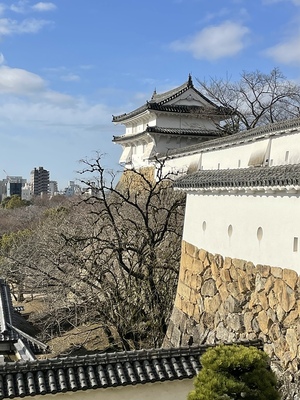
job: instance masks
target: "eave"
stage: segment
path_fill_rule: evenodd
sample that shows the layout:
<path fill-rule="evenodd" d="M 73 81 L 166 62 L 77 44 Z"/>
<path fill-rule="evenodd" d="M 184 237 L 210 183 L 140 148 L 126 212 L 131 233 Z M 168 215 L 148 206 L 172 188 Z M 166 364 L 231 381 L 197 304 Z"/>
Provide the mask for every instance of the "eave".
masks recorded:
<path fill-rule="evenodd" d="M 194 129 L 170 128 L 163 128 L 155 126 L 148 126 L 145 131 L 139 133 L 133 134 L 127 134 L 120 136 L 113 136 L 113 142 L 118 143 L 132 143 L 147 137 L 152 136 L 158 135 L 180 137 L 197 137 L 200 139 L 202 138 L 206 140 L 219 137 L 222 135 L 222 131 L 216 130 Z"/>
<path fill-rule="evenodd" d="M 295 194 L 300 193 L 300 164 L 289 164 L 270 167 L 256 167 L 237 169 L 215 170 L 200 170 L 195 173 L 181 177 L 174 182 L 174 188 L 179 190 L 202 193 L 210 193 L 247 194 Z"/>

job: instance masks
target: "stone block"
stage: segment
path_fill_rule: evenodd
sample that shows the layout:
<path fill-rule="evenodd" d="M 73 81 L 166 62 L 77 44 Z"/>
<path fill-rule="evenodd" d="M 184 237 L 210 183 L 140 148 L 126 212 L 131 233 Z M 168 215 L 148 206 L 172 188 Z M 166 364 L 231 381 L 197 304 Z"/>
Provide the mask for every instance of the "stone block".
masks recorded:
<path fill-rule="evenodd" d="M 218 266 L 215 261 L 214 259 L 211 263 L 211 271 L 213 279 L 216 280 L 220 275 L 220 271 Z"/>
<path fill-rule="evenodd" d="M 233 258 L 232 261 L 232 263 L 237 269 L 244 270 L 246 269 L 246 261 L 244 260 L 239 259 L 235 258 Z"/>
<path fill-rule="evenodd" d="M 296 271 L 288 269 L 283 269 L 283 276 L 282 278 L 285 283 L 292 289 L 294 290 L 296 287 L 298 280 L 298 275 Z"/>
<path fill-rule="evenodd" d="M 212 278 L 212 272 L 209 264 L 208 268 L 205 269 L 202 276 L 203 276 L 203 280 L 207 280 L 211 278 Z"/>
<path fill-rule="evenodd" d="M 259 273 L 257 273 L 255 279 L 255 291 L 259 292 L 260 291 L 264 290 L 266 281 L 266 278 L 261 276 Z"/>
<path fill-rule="evenodd" d="M 259 303 L 261 304 L 263 310 L 264 309 L 266 311 L 268 310 L 269 306 L 268 298 L 265 293 L 266 292 L 259 292 L 257 296 L 258 298 Z"/>
<path fill-rule="evenodd" d="M 281 301 L 281 305 L 283 309 L 286 312 L 290 312 L 288 311 L 292 310 L 296 303 L 296 301 L 295 292 L 288 286 L 286 286 L 286 291 L 285 289 L 282 293 Z"/>
<path fill-rule="evenodd" d="M 192 289 L 199 292 L 203 282 L 201 275 L 194 272 L 191 275 L 190 285 L 191 289 Z"/>
<path fill-rule="evenodd" d="M 244 315 L 244 324 L 245 330 L 248 334 L 249 333 L 253 331 L 252 327 L 253 313 L 251 312 L 245 312 Z"/>
<path fill-rule="evenodd" d="M 279 278 L 281 279 L 283 275 L 283 271 L 282 268 L 278 267 L 271 267 L 271 273 L 275 278 Z"/>
<path fill-rule="evenodd" d="M 187 269 L 185 269 L 184 278 L 183 282 L 186 286 L 191 287 L 191 278 L 192 274 L 191 270 Z"/>
<path fill-rule="evenodd" d="M 225 282 L 231 282 L 232 280 L 229 269 L 222 269 L 220 272 L 220 278 Z"/>
<path fill-rule="evenodd" d="M 198 248 L 193 245 L 187 242 L 185 242 L 185 253 L 189 255 L 190 257 L 195 258 L 196 253 L 197 255 Z"/>
<path fill-rule="evenodd" d="M 259 325 L 260 330 L 265 334 L 268 334 L 269 330 L 272 325 L 272 321 L 269 318 L 267 314 L 264 310 L 263 310 L 259 312 L 257 316 L 257 321 Z"/>
<path fill-rule="evenodd" d="M 237 299 L 240 297 L 240 293 L 239 289 L 238 282 L 230 282 L 232 283 L 228 283 L 227 286 L 228 290 L 231 295 Z"/>
<path fill-rule="evenodd" d="M 233 279 L 233 281 L 237 280 L 239 275 L 238 274 L 236 267 L 233 265 L 231 265 L 230 269 L 229 267 L 229 273 L 232 281 Z"/>
<path fill-rule="evenodd" d="M 215 254 L 214 258 L 215 262 L 219 269 L 223 268 L 224 262 L 224 258 L 219 254 Z"/>
<path fill-rule="evenodd" d="M 175 298 L 174 307 L 178 309 L 181 309 L 181 303 L 182 297 L 178 292 L 178 290 Z"/>
<path fill-rule="evenodd" d="M 257 271 L 261 277 L 267 278 L 270 274 L 270 266 L 258 264 L 256 267 Z"/>
<path fill-rule="evenodd" d="M 193 289 L 191 289 L 190 292 L 190 296 L 189 301 L 190 299 L 191 304 L 195 304 L 193 305 L 197 304 L 199 295 L 198 291 L 197 291 Z"/>
<path fill-rule="evenodd" d="M 248 292 L 249 289 L 248 288 L 246 284 L 246 279 L 241 277 L 240 275 L 238 278 L 238 286 L 240 293 L 244 293 Z"/>
<path fill-rule="evenodd" d="M 188 300 L 190 299 L 191 291 L 192 289 L 188 286 L 183 283 L 181 283 L 178 287 L 178 292 L 184 299 Z"/>
<path fill-rule="evenodd" d="M 229 295 L 225 301 L 223 303 L 224 311 L 228 313 L 233 313 L 242 311 L 241 310 L 241 308 L 239 302 L 231 295 Z"/>
<path fill-rule="evenodd" d="M 207 257 L 207 253 L 204 249 L 200 249 L 198 253 L 198 257 L 203 263 Z"/>
<path fill-rule="evenodd" d="M 221 298 L 219 294 L 218 294 L 213 297 L 206 297 L 204 300 L 204 305 L 205 311 L 211 314 L 215 314 L 219 308 L 221 304 Z"/>
<path fill-rule="evenodd" d="M 266 294 L 268 294 L 270 291 L 274 286 L 274 278 L 271 274 L 267 279 L 265 283 L 265 287 L 264 289 Z"/>
<path fill-rule="evenodd" d="M 171 342 L 174 347 L 180 347 L 181 345 L 182 332 L 178 329 L 179 328 L 174 327 L 172 334 Z"/>
<path fill-rule="evenodd" d="M 294 310 L 292 310 L 288 313 L 287 313 L 285 318 L 284 318 L 282 322 L 283 326 L 287 328 L 292 326 L 299 322 L 299 316 L 298 309 Z"/>
<path fill-rule="evenodd" d="M 278 323 L 273 323 L 270 328 L 269 331 L 269 337 L 271 338 L 272 342 L 276 342 L 281 336 L 281 331 L 280 324 Z"/>
<path fill-rule="evenodd" d="M 211 297 L 215 295 L 217 291 L 216 287 L 215 282 L 213 279 L 209 279 L 205 281 L 204 281 L 200 291 L 203 296 L 209 296 Z"/>
<path fill-rule="evenodd" d="M 295 358 L 296 358 L 298 351 L 298 339 L 299 339 L 295 330 L 296 329 L 290 328 L 286 330 L 286 340 L 287 344 L 290 354 L 290 361 Z"/>
<path fill-rule="evenodd" d="M 228 289 L 227 291 L 227 287 L 225 283 L 223 283 L 218 287 L 218 291 L 221 297 L 222 301 L 224 301 L 228 298 L 229 294 Z"/>
<path fill-rule="evenodd" d="M 197 273 L 198 274 L 202 274 L 204 270 L 204 266 L 202 261 L 198 259 L 194 259 L 193 268 L 193 272 Z"/>
<path fill-rule="evenodd" d="M 276 308 L 276 312 L 277 318 L 279 322 L 282 322 L 286 316 L 286 312 L 283 309 L 279 303 Z"/>
<path fill-rule="evenodd" d="M 184 254 L 182 257 L 181 261 L 183 265 L 186 270 L 193 270 L 194 265 L 193 267 L 194 262 L 195 258 L 188 254 Z"/>
<path fill-rule="evenodd" d="M 232 264 L 232 259 L 228 257 L 225 257 L 224 262 L 223 268 L 226 269 L 230 269 L 230 268 Z"/>
<path fill-rule="evenodd" d="M 200 318 L 200 322 L 201 320 L 204 326 L 205 327 L 211 329 L 209 330 L 214 330 L 214 317 L 213 315 L 206 312 L 203 312 Z"/>
<path fill-rule="evenodd" d="M 191 316 L 189 314 L 189 303 L 190 305 L 189 301 L 183 298 L 181 300 L 181 311 L 187 315 L 187 316 Z"/>
<path fill-rule="evenodd" d="M 251 262 L 247 262 L 246 265 L 246 271 L 248 276 L 251 276 L 256 274 L 256 269 L 255 265 Z"/>
<path fill-rule="evenodd" d="M 239 333 L 243 332 L 245 328 L 243 322 L 242 318 L 240 314 L 229 314 L 227 318 L 226 319 L 226 323 L 225 323 L 229 330 L 235 332 L 235 333 Z"/>
<path fill-rule="evenodd" d="M 199 306 L 197 303 L 194 308 L 194 312 L 193 317 L 197 325 L 200 321 L 200 314 L 201 316 Z"/>

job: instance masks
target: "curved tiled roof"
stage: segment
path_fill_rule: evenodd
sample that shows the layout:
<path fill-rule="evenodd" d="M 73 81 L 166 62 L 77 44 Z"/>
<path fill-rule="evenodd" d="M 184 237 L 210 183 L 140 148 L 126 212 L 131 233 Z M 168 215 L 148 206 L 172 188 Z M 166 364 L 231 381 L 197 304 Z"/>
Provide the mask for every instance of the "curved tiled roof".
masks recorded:
<path fill-rule="evenodd" d="M 7 363 L 0 366 L 0 399 L 40 395 L 91 389 L 113 387 L 174 380 L 192 378 L 201 370 L 199 358 L 209 346 L 204 345 L 194 347 L 166 349 L 158 349 L 99 354 L 25 362 Z M 249 346 L 263 347 L 261 341 L 246 341 L 239 343 Z"/>
<path fill-rule="evenodd" d="M 284 165 L 269 167 L 252 167 L 240 169 L 212 170 L 202 170 L 192 174 L 181 177 L 174 182 L 174 187 L 180 189 L 200 189 L 223 188 L 244 188 L 267 187 L 273 187 L 300 186 L 300 164 L 290 164 L 288 165 Z"/>
<path fill-rule="evenodd" d="M 286 120 L 260 127 L 255 128 L 248 130 L 242 131 L 235 134 L 228 135 L 209 141 L 203 142 L 182 148 L 178 149 L 171 150 L 168 152 L 168 156 L 175 156 L 182 155 L 199 152 L 200 151 L 207 151 L 214 150 L 219 148 L 228 147 L 241 144 L 246 143 L 253 140 L 262 138 L 274 135 L 279 135 L 282 133 L 292 133 L 300 129 L 300 118 L 295 118 L 297 119 Z M 161 157 L 165 156 L 165 154 L 160 154 Z"/>
<path fill-rule="evenodd" d="M 113 142 L 127 141 L 125 140 L 131 141 L 133 138 L 136 139 L 142 136 L 146 133 L 154 133 L 170 135 L 181 136 L 193 136 L 207 138 L 219 137 L 222 133 L 222 131 L 216 130 L 212 130 L 200 128 L 201 129 L 196 129 L 188 128 L 190 129 L 174 128 L 165 128 L 154 126 L 147 126 L 145 131 L 130 135 L 113 136 Z"/>
<path fill-rule="evenodd" d="M 211 101 L 195 88 L 192 81 L 191 77 L 190 75 L 188 81 L 182 85 L 169 91 L 160 94 L 154 93 L 150 101 L 138 108 L 128 113 L 125 113 L 117 116 L 113 116 L 113 122 L 119 122 L 124 121 L 129 118 L 133 117 L 145 111 L 150 109 L 159 111 L 181 113 L 187 113 L 195 115 L 195 113 L 205 115 L 220 115 L 231 114 L 233 110 L 218 106 Z M 208 103 L 213 107 L 200 107 L 196 106 L 164 104 L 178 97 L 190 88 L 191 88 L 202 98 Z"/>

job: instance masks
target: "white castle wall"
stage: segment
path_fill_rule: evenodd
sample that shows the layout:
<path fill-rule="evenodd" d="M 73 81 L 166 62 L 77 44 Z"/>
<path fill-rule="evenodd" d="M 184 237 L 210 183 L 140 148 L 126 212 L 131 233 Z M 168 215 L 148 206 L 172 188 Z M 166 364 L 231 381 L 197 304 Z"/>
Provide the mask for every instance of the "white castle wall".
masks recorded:
<path fill-rule="evenodd" d="M 272 165 L 293 164 L 300 163 L 300 130 L 291 134 L 279 133 L 278 136 L 267 137 L 259 139 L 254 139 L 240 144 L 238 143 L 222 148 L 213 142 L 206 143 L 204 148 L 188 152 L 184 152 L 180 155 L 169 158 L 165 167 L 165 172 L 170 171 L 187 171 L 190 166 L 197 165 L 199 169 L 210 169 L 245 168 L 249 166 L 249 160 L 265 156 L 267 161 L 266 165 Z"/>
<path fill-rule="evenodd" d="M 188 194 L 187 199 L 183 238 L 187 242 L 199 248 L 203 248 L 210 252 L 225 255 L 229 257 L 242 259 L 251 261 L 255 264 L 262 264 L 294 269 L 300 275 L 300 201 L 299 196 L 249 195 L 214 195 Z"/>

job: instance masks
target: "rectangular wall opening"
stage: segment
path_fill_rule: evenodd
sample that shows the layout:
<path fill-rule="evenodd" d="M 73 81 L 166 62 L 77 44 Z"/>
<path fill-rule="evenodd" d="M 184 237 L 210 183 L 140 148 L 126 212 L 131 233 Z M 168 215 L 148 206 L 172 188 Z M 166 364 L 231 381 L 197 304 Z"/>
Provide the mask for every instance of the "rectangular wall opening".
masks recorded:
<path fill-rule="evenodd" d="M 298 237 L 294 237 L 293 244 L 293 252 L 298 252 Z"/>

